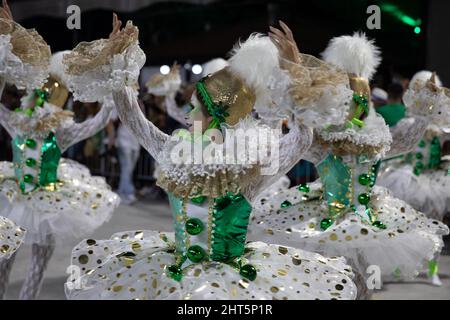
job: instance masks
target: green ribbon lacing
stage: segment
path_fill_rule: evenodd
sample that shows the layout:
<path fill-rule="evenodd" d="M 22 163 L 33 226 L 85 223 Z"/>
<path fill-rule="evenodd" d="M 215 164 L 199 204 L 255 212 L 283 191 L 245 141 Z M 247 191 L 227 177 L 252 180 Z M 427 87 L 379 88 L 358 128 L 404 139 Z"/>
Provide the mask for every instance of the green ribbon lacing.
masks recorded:
<path fill-rule="evenodd" d="M 227 111 L 229 108 L 229 106 L 225 105 L 221 102 L 217 103 L 214 103 L 207 90 L 203 79 L 198 81 L 196 85 L 196 89 L 199 97 L 201 101 L 207 109 L 208 113 L 213 119 L 208 125 L 208 129 L 216 128 L 218 129 L 222 123 L 224 123 L 229 114 Z"/>
<path fill-rule="evenodd" d="M 20 108 L 16 108 L 14 112 L 21 112 L 25 114 L 30 117 L 32 116 L 35 110 L 35 107 L 42 107 L 46 101 L 47 103 L 49 98 L 49 94 L 47 91 L 40 89 L 35 89 L 33 95 L 34 100 L 35 98 L 35 106 L 28 108 L 24 110 Z"/>
<path fill-rule="evenodd" d="M 364 121 L 361 119 L 365 117 L 369 114 L 369 105 L 368 98 L 366 95 L 362 95 L 354 93 L 353 96 L 353 101 L 356 105 L 356 109 L 351 120 L 347 122 L 347 128 L 352 128 L 354 124 L 360 128 L 364 126 Z"/>

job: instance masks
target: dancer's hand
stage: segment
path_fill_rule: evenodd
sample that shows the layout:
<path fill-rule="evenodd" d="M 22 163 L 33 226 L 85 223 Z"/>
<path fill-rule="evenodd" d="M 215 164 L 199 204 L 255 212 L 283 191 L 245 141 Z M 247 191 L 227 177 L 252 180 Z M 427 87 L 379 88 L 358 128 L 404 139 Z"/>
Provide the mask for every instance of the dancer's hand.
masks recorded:
<path fill-rule="evenodd" d="M 13 21 L 13 17 L 9 6 L 7 2 L 7 0 L 3 0 L 2 2 L 2 6 L 0 9 L 0 18 Z"/>
<path fill-rule="evenodd" d="M 437 73 L 433 72 L 430 78 L 427 82 L 427 87 L 433 92 L 438 92 L 439 88 L 436 83 L 436 74 Z"/>
<path fill-rule="evenodd" d="M 120 32 L 120 30 L 122 23 L 118 18 L 117 14 L 115 13 L 113 13 L 113 21 L 112 25 L 113 27 L 112 31 L 109 36 L 110 39 L 115 39 L 113 38 L 117 37 Z"/>
<path fill-rule="evenodd" d="M 279 51 L 280 58 L 288 61 L 294 63 L 300 63 L 301 61 L 300 53 L 297 45 L 294 39 L 293 34 L 289 27 L 283 22 L 279 21 L 281 27 L 283 31 L 280 30 L 274 27 L 270 26 L 269 36 L 272 41 Z"/>

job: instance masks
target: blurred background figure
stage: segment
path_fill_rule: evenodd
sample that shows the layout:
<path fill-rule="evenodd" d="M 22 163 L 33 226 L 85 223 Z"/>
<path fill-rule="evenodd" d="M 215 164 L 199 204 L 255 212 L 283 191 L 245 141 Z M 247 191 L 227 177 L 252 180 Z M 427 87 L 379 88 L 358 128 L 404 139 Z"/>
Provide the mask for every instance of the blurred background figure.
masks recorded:
<path fill-rule="evenodd" d="M 388 88 L 388 95 L 387 104 L 383 106 L 376 108 L 376 112 L 380 114 L 384 119 L 387 125 L 391 127 L 395 126 L 405 115 L 406 108 L 403 104 L 402 99 L 404 90 L 402 85 L 398 83 L 391 83 Z"/>
<path fill-rule="evenodd" d="M 135 188 L 133 180 L 133 173 L 140 154 L 140 145 L 134 135 L 132 135 L 129 131 L 120 121 L 116 112 L 115 111 L 107 127 L 108 149 L 109 152 L 116 150 L 120 166 L 120 172 L 119 185 L 117 192 L 121 198 L 121 203 L 128 205 L 134 203 L 137 199 L 135 195 Z"/>
<path fill-rule="evenodd" d="M 371 98 L 375 108 L 377 108 L 383 106 L 387 104 L 388 97 L 388 93 L 383 89 L 378 87 L 376 87 L 372 89 L 372 91 Z"/>

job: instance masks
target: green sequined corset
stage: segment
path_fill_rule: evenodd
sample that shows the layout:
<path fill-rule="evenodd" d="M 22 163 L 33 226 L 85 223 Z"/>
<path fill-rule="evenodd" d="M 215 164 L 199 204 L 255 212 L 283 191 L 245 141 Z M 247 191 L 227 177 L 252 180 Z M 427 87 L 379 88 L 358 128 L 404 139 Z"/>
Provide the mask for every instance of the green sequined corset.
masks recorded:
<path fill-rule="evenodd" d="M 379 162 L 375 163 L 363 156 L 350 156 L 344 160 L 342 157 L 330 154 L 327 158 L 318 165 L 317 168 L 323 187 L 323 197 L 327 201 L 329 209 L 329 216 L 321 221 L 321 228 L 326 229 L 343 213 L 350 209 L 362 219 L 367 222 L 382 227 L 382 224 L 376 220 L 376 214 L 370 207 L 370 198 L 372 187 L 375 185 Z"/>
<path fill-rule="evenodd" d="M 22 136 L 17 136 L 12 140 L 13 160 L 16 179 L 20 188 L 23 193 L 27 193 L 32 191 L 41 186 L 48 186 L 57 182 L 57 172 L 59 161 L 61 157 L 61 152 L 57 144 L 55 134 L 51 131 L 48 136 L 43 140 L 32 139 Z"/>
<path fill-rule="evenodd" d="M 433 138 L 425 140 L 425 139 L 420 141 L 415 151 L 411 153 L 405 154 L 404 161 L 412 165 L 414 174 L 418 176 L 425 170 L 431 170 L 439 168 L 441 161 L 441 145 L 439 137 L 435 136 Z"/>
<path fill-rule="evenodd" d="M 178 259 L 177 265 L 171 266 L 174 275 L 182 272 L 182 268 L 193 263 L 199 263 L 207 261 L 216 261 L 229 264 L 237 268 L 241 274 L 249 271 L 252 267 L 242 265 L 240 259 L 245 249 L 246 236 L 251 210 L 251 206 L 241 194 L 234 195 L 230 194 L 214 199 L 204 197 L 188 200 L 182 200 L 169 193 L 169 201 L 171 205 L 173 218 L 176 244 L 176 252 Z"/>

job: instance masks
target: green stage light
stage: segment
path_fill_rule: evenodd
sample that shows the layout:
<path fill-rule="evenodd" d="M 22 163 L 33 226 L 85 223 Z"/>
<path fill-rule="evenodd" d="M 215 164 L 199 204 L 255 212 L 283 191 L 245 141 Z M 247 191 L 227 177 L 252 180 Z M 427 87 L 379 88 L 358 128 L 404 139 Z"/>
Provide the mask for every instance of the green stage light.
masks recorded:
<path fill-rule="evenodd" d="M 421 28 L 418 26 L 420 26 L 422 22 L 420 18 L 419 19 L 415 19 L 401 11 L 397 6 L 387 2 L 382 4 L 381 3 L 381 7 L 382 11 L 389 13 L 405 24 L 414 27 L 414 31 L 417 35 L 421 32 Z"/>

